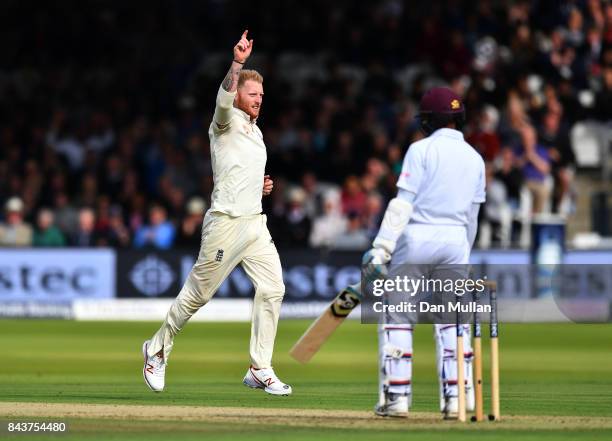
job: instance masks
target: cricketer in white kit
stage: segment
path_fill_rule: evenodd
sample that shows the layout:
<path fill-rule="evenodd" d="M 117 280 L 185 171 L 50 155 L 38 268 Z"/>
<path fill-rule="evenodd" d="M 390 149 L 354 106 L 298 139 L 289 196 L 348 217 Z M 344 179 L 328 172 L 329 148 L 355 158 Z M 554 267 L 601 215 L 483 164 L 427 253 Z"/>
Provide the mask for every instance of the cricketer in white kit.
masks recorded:
<path fill-rule="evenodd" d="M 425 93 L 420 104 L 420 124 L 427 137 L 411 145 L 406 154 L 398 184 L 398 195 L 389 202 L 379 233 L 373 242 L 373 248 L 364 255 L 363 263 L 373 265 L 404 265 L 414 278 L 426 277 L 432 279 L 442 276 L 450 265 L 467 265 L 476 233 L 479 207 L 485 200 L 485 167 L 481 156 L 465 141 L 461 130 L 465 116 L 464 106 L 459 96 L 447 88 L 433 88 Z M 414 323 L 397 323 L 385 318 L 379 328 L 379 400 L 374 410 L 380 416 L 407 416 L 412 396 L 412 356 Z M 440 389 L 440 408 L 446 418 L 455 418 L 457 411 L 456 324 L 435 324 L 434 328 Z M 473 410 L 474 398 L 471 364 L 473 359 L 469 336 L 469 325 L 464 325 L 465 342 L 466 403 L 468 410 Z"/>
<path fill-rule="evenodd" d="M 214 184 L 211 205 L 203 221 L 201 243 L 198 258 L 160 328 L 150 340 L 145 341 L 142 348 L 144 359 L 143 375 L 146 383 L 154 392 L 162 391 L 165 383 L 165 370 L 175 337 L 194 313 L 208 302 L 231 271 L 240 263 L 255 287 L 250 344 L 251 364 L 242 382 L 247 386 L 263 390 L 274 395 L 290 395 L 292 388 L 278 379 L 272 367 L 272 356 L 281 304 L 285 290 L 279 256 L 266 224 L 266 216 L 262 214 L 261 198 L 272 191 L 273 181 L 264 175 L 267 156 L 262 134 L 256 123 L 261 107 L 263 95 L 262 76 L 254 70 L 242 70 L 251 53 L 254 40 L 248 40 L 246 30 L 234 48 L 232 64 L 217 94 L 215 111 L 209 132 Z"/>

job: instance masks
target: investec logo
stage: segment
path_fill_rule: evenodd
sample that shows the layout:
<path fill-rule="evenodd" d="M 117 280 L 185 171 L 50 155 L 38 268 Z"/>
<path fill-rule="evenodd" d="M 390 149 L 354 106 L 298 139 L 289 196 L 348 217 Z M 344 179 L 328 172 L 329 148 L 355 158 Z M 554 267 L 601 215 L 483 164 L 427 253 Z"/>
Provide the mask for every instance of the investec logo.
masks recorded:
<path fill-rule="evenodd" d="M 130 280 L 135 287 L 143 294 L 151 297 L 160 295 L 168 289 L 174 281 L 175 275 L 170 266 L 164 261 L 151 254 L 144 259 L 140 261 L 134 266 L 129 275 Z"/>

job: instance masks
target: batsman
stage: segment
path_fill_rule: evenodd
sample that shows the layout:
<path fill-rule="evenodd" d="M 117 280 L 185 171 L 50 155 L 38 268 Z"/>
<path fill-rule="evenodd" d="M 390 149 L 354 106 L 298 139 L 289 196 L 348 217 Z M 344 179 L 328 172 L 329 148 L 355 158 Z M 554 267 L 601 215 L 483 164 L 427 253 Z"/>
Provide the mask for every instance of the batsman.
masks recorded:
<path fill-rule="evenodd" d="M 465 109 L 461 98 L 450 89 L 440 87 L 427 90 L 420 103 L 419 124 L 427 137 L 412 144 L 407 151 L 397 185 L 399 193 L 388 204 L 379 233 L 373 242 L 373 248 L 364 255 L 363 264 L 370 267 L 389 264 L 404 265 L 413 272 L 412 277 L 437 278 L 450 265 L 467 265 L 477 229 L 477 219 L 480 206 L 485 200 L 485 169 L 483 160 L 473 147 L 466 143 L 461 130 L 465 120 Z M 407 416 L 411 405 L 412 383 L 413 323 L 397 323 L 384 316 L 379 328 L 379 400 L 374 411 L 381 416 Z M 440 409 L 446 418 L 456 418 L 458 410 L 458 394 L 456 354 L 457 324 L 434 324 L 438 371 L 440 386 Z M 468 410 L 473 410 L 474 404 L 471 369 L 471 349 L 468 344 L 465 349 L 466 402 Z M 464 325 L 465 340 L 469 342 L 469 325 Z"/>
<path fill-rule="evenodd" d="M 225 279 L 239 263 L 255 286 L 250 343 L 250 365 L 243 380 L 244 385 L 275 395 L 290 395 L 293 389 L 277 377 L 272 367 L 272 356 L 281 304 L 285 290 L 280 259 L 266 224 L 266 216 L 262 214 L 261 198 L 272 191 L 273 182 L 265 173 L 267 155 L 262 133 L 257 125 L 263 97 L 263 78 L 257 71 L 242 69 L 253 49 L 253 40 L 248 38 L 247 30 L 234 47 L 232 64 L 218 91 L 213 119 L 209 129 L 210 146 L 214 183 L 211 206 L 204 218 L 199 255 L 182 288 L 172 305 L 161 327 L 142 347 L 144 362 L 143 375 L 148 388 L 157 392 L 164 390 L 167 361 L 173 347 L 175 337 L 194 314 L 210 300 Z"/>

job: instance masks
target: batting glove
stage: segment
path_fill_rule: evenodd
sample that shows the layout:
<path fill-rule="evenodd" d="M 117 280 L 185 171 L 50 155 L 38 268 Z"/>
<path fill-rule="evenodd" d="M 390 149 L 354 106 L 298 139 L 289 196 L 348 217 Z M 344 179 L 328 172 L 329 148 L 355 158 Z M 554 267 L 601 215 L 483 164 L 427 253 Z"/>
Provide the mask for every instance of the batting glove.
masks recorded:
<path fill-rule="evenodd" d="M 386 265 L 390 262 L 391 256 L 387 251 L 381 248 L 372 248 L 363 255 L 362 260 L 362 265 L 365 279 L 368 281 L 372 281 L 377 279 L 386 277 L 387 273 L 387 269 Z"/>

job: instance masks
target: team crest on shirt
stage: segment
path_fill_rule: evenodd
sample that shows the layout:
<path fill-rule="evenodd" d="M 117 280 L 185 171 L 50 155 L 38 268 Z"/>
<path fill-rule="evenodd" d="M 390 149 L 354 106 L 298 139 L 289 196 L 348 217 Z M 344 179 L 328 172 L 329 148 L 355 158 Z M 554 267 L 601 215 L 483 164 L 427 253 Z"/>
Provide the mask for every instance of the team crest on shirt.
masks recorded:
<path fill-rule="evenodd" d="M 453 99 L 450 104 L 451 105 L 451 109 L 455 110 L 460 108 L 461 104 L 460 104 L 459 100 L 455 99 Z"/>
<path fill-rule="evenodd" d="M 222 249 L 219 249 L 217 252 L 215 259 L 215 261 L 220 262 L 221 262 L 223 258 L 224 252 Z"/>

